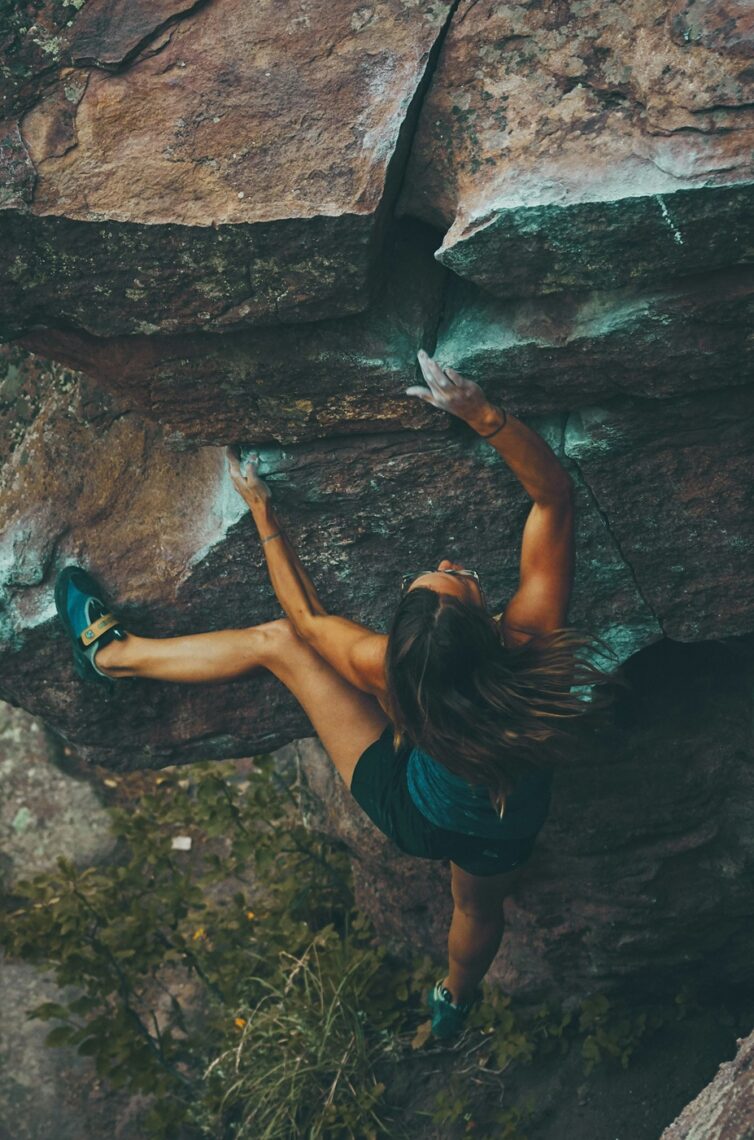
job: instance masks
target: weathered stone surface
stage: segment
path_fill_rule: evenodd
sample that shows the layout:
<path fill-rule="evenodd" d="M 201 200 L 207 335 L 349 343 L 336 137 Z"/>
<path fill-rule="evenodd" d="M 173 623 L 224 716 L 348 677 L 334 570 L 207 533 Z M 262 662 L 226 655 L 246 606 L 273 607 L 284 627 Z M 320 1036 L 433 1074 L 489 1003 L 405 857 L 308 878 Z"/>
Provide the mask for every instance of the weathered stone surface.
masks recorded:
<path fill-rule="evenodd" d="M 444 228 L 450 226 L 437 257 L 453 270 L 505 298 L 577 288 L 608 288 L 697 272 L 751 259 L 754 170 L 752 163 L 754 76 L 749 60 L 754 44 L 749 4 L 680 2 L 659 14 L 651 0 L 619 0 L 613 3 L 486 5 L 464 0 L 455 14 L 418 126 L 401 209 Z"/>
<path fill-rule="evenodd" d="M 546 413 L 584 405 L 622 394 L 665 399 L 672 396 L 750 383 L 754 374 L 754 343 L 749 332 L 754 324 L 754 268 L 740 266 L 657 286 L 577 294 L 567 292 L 542 298 L 499 301 L 474 286 L 460 283 L 450 292 L 438 336 L 437 355 L 463 373 L 473 376 L 490 396 L 520 413 Z"/>
<path fill-rule="evenodd" d="M 23 382 L 18 360 L 11 373 L 13 405 L 21 410 L 22 426 L 9 422 L 4 432 L 12 453 L 4 469 L 0 594 L 5 652 L 0 665 L 0 694 L 49 721 L 91 759 L 117 766 L 191 759 L 198 755 L 251 755 L 306 733 L 308 723 L 291 698 L 266 675 L 223 686 L 182 688 L 127 680 L 111 692 L 75 681 L 65 640 L 53 617 L 52 586 L 59 566 L 80 560 L 102 578 L 135 632 L 162 635 L 253 624 L 279 615 L 251 523 L 224 470 L 220 448 L 169 450 L 157 429 L 88 392 L 71 374 L 39 370 Z M 329 607 L 384 629 L 396 603 L 400 573 L 450 555 L 475 566 L 482 574 L 491 603 L 499 608 L 517 586 L 520 533 L 529 505 L 523 490 L 488 445 L 454 429 L 430 433 L 375 434 L 259 450 L 277 504 Z M 607 635 L 624 655 L 661 634 L 587 489 L 580 488 L 579 541 L 582 554 L 572 619 Z M 564 421 L 560 417 L 537 425 L 559 449 Z"/>
<path fill-rule="evenodd" d="M 0 995 L 4 1016 L 0 1027 L 0 1140 L 38 1140 L 42 1137 L 58 1140 L 103 1140 L 106 1136 L 119 1140 L 143 1140 L 148 1099 L 141 1096 L 130 1097 L 106 1087 L 95 1077 L 93 1059 L 78 1056 L 73 1049 L 46 1048 L 43 1041 L 51 1029 L 50 1023 L 27 1020 L 27 1010 L 46 1001 L 60 1002 L 62 996 L 72 998 L 73 991 L 63 991 L 33 966 L 0 959 Z"/>
<path fill-rule="evenodd" d="M 0 210 L 10 208 L 24 208 L 31 200 L 36 179 L 36 174 L 16 122 L 10 122 L 0 125 L 0 169 L 3 173 L 3 178 L 0 184 Z"/>
<path fill-rule="evenodd" d="M 754 904 L 748 884 L 754 867 L 754 840 L 749 823 L 754 799 L 752 721 L 752 654 L 750 642 L 683 646 L 666 640 L 639 653 L 627 668 L 633 691 L 630 704 L 624 699 L 613 728 L 584 738 L 578 757 L 557 772 L 551 815 L 518 887 L 506 904 L 507 934 L 489 977 L 506 989 L 530 1000 L 566 994 L 577 996 L 631 983 L 645 999 L 654 987 L 677 987 L 693 979 L 717 991 L 723 981 L 750 985 L 754 972 L 750 941 L 754 935 Z M 376 829 L 348 795 L 316 742 L 298 749 L 315 806 L 310 808 L 311 820 L 345 842 L 351 851 L 359 904 L 373 919 L 382 938 L 397 951 L 418 950 L 442 956 L 450 909 L 447 866 L 402 856 Z"/>
<path fill-rule="evenodd" d="M 0 868 L 7 889 L 16 881 L 54 867 L 57 858 L 62 856 L 81 866 L 103 862 L 113 853 L 115 843 L 106 812 L 89 784 L 65 776 L 51 763 L 59 746 L 44 730 L 44 726 L 21 710 L 14 710 L 0 701 Z"/>
<path fill-rule="evenodd" d="M 754 1136 L 754 1032 L 744 1039 L 739 1039 L 739 1049 L 734 1059 L 721 1065 L 715 1078 L 683 1111 L 680 1115 L 662 1134 L 661 1140 L 752 1140 Z"/>
<path fill-rule="evenodd" d="M 205 4 L 206 0 L 145 0 L 100 0 L 94 3 L 89 0 L 73 22 L 65 37 L 67 53 L 75 66 L 89 65 L 101 68 L 116 69 L 140 53 L 177 20 Z M 164 40 L 160 39 L 157 50 L 165 46 Z"/>
<path fill-rule="evenodd" d="M 75 6 L 64 0 L 14 0 L 4 4 L 0 10 L 0 120 L 18 114 L 38 99 L 41 92 L 55 80 L 57 66 L 65 60 L 65 35 L 75 16 L 86 0 L 75 0 Z"/>
<path fill-rule="evenodd" d="M 335 434 L 429 426 L 442 428 L 442 419 L 404 393 L 407 386 L 416 382 L 418 348 L 431 348 L 438 321 L 445 273 L 431 258 L 432 236 L 415 227 L 391 248 L 389 276 L 369 312 L 342 319 L 309 323 L 285 329 L 256 329 L 224 333 L 99 339 L 65 331 L 45 330 L 25 337 L 24 344 L 86 373 L 115 395 L 121 405 L 159 421 L 167 431 L 198 443 L 258 442 L 278 438 L 288 443 Z"/>
<path fill-rule="evenodd" d="M 110 0 L 90 0 L 71 32 L 75 59 L 128 64 L 111 73 L 93 66 L 62 70 L 57 81 L 23 117 L 20 128 L 37 176 L 32 203 L 0 214 L 0 335 L 10 336 L 36 324 L 67 324 L 100 336 L 316 319 L 365 309 L 378 261 L 384 220 L 399 181 L 416 95 L 451 5 L 448 1 L 419 6 L 408 0 L 385 0 L 357 9 L 346 0 L 324 6 L 307 0 L 295 14 L 270 0 L 251 5 L 235 0 L 196 5 L 168 29 L 158 46 L 130 60 L 130 45 L 182 5 L 113 4 Z"/>
<path fill-rule="evenodd" d="M 754 419 L 754 390 L 750 386 L 662 401 L 617 400 L 611 404 L 582 409 L 569 417 L 565 431 L 565 454 L 574 460 L 594 496 L 626 563 L 631 567 L 639 591 L 669 637 L 687 641 L 732 636 L 751 631 L 754 614 L 754 484 L 751 477 L 751 442 Z"/>

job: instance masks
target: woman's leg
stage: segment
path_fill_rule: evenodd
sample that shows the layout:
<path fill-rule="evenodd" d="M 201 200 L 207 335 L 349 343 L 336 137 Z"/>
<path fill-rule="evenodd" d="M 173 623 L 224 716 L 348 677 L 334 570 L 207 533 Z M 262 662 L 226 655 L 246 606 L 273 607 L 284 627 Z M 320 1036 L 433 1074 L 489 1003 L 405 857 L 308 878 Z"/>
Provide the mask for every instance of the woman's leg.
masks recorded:
<path fill-rule="evenodd" d="M 449 971 L 443 983 L 451 993 L 453 1002 L 462 1004 L 472 1000 L 481 981 L 495 958 L 504 934 L 504 919 L 503 906 L 506 895 L 510 893 L 520 873 L 515 870 L 492 876 L 473 876 L 451 862 L 451 885 L 454 903 L 454 908 L 448 939 Z"/>
<path fill-rule="evenodd" d="M 96 666 L 113 677 L 141 677 L 181 683 L 209 683 L 233 680 L 258 668 L 268 669 L 292 692 L 309 718 L 317 735 L 349 789 L 354 768 L 363 751 L 380 736 L 389 722 L 376 699 L 362 692 L 346 681 L 308 645 L 298 637 L 288 621 L 283 619 L 247 629 L 231 630 L 161 639 L 140 638 L 130 634 L 122 641 L 113 641 L 96 654 Z"/>
<path fill-rule="evenodd" d="M 277 623 L 272 622 L 253 627 L 166 638 L 143 638 L 129 633 L 125 639 L 112 641 L 96 653 L 96 666 L 114 678 L 139 677 L 177 683 L 218 683 L 233 680 L 263 666 L 263 658 L 269 647 L 270 631 Z"/>

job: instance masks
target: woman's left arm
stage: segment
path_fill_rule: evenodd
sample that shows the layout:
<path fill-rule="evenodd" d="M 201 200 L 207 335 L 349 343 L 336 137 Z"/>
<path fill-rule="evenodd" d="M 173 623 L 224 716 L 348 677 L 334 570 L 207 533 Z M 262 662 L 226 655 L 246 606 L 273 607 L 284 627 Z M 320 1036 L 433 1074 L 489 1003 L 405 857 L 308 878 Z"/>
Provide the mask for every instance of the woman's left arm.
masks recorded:
<path fill-rule="evenodd" d="M 308 575 L 286 535 L 272 505 L 269 489 L 257 472 L 253 460 L 244 474 L 236 457 L 229 451 L 229 469 L 235 487 L 249 507 L 262 543 L 272 586 L 280 604 L 299 636 L 308 643 L 345 679 L 363 691 L 379 696 L 384 694 L 384 660 L 387 637 L 340 616 L 327 614 Z"/>

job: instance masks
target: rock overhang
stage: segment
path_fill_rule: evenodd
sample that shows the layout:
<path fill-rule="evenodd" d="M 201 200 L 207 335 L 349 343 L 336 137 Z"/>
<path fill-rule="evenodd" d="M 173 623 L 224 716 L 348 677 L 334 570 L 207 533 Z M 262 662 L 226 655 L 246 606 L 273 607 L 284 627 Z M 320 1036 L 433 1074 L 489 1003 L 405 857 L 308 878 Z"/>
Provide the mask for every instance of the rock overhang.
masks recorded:
<path fill-rule="evenodd" d="M 449 229 L 437 255 L 451 269 L 503 297 L 552 292 L 564 288 L 617 287 L 749 260 L 752 255 L 750 220 L 754 190 L 752 158 L 754 78 L 749 59 L 754 52 L 754 31 L 744 5 L 675 4 L 660 17 L 649 0 L 623 0 L 607 5 L 590 0 L 578 6 L 526 5 L 482 6 L 466 0 L 454 16 L 422 111 L 401 201 L 401 210 Z"/>
<path fill-rule="evenodd" d="M 366 309 L 379 271 L 385 225 L 405 160 L 408 136 L 427 68 L 452 4 L 418 6 L 405 0 L 383 0 L 358 10 L 344 0 L 326 6 L 302 3 L 295 19 L 270 0 L 255 5 L 219 0 L 211 4 L 157 6 L 174 19 L 159 44 L 110 66 L 62 67 L 54 84 L 4 130 L 5 209 L 0 216 L 0 241 L 8 268 L 1 294 L 6 338 L 33 324 L 67 322 L 99 336 L 319 319 Z M 89 23 L 88 57 L 97 58 L 94 40 L 117 39 L 118 21 L 135 20 L 127 5 L 90 0 L 78 19 Z M 138 4 L 136 10 L 150 27 L 159 15 Z"/>

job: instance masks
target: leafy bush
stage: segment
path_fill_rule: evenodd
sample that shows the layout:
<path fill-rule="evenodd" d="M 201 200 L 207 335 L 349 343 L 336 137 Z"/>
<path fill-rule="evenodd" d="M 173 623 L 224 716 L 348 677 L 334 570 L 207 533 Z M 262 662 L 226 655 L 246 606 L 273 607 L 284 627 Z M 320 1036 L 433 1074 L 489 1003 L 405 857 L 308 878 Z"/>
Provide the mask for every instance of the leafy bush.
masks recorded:
<path fill-rule="evenodd" d="M 154 1095 L 147 1133 L 156 1140 L 185 1135 L 270 1137 L 297 1134 L 317 1136 L 327 1127 L 362 1138 L 383 1129 L 376 1106 L 382 1089 L 372 1070 L 386 1044 L 380 1030 L 402 1015 L 382 970 L 385 951 L 375 948 L 369 924 L 353 914 L 346 855 L 304 830 L 289 794 L 263 757 L 244 787 L 237 785 L 230 765 L 206 765 L 159 775 L 157 794 L 143 794 L 133 809 L 111 808 L 113 827 L 122 842 L 122 858 L 112 867 L 79 869 L 62 858 L 54 871 L 18 884 L 0 940 L 5 952 L 49 969 L 61 986 L 75 986 L 78 992 L 69 1002 L 45 1002 L 31 1016 L 57 1023 L 46 1040 L 52 1046 L 71 1046 L 94 1059 L 97 1072 L 113 1086 Z M 392 980 L 405 984 L 405 969 Z"/>
<path fill-rule="evenodd" d="M 92 1057 L 98 1075 L 114 1087 L 151 1096 L 145 1135 L 152 1140 L 249 1140 L 398 1137 L 406 1122 L 392 1120 L 382 1093 L 396 1062 L 437 1046 L 431 1037 L 423 999 L 438 970 L 427 957 L 412 963 L 396 962 L 378 945 L 368 919 L 354 911 L 347 854 L 336 846 L 306 831 L 293 795 L 264 756 L 244 778 L 233 765 L 201 765 L 132 777 L 138 784 L 132 803 L 109 809 L 121 852 L 112 866 L 80 869 L 62 858 L 55 870 L 19 884 L 3 903 L 6 921 L 0 923 L 0 948 L 52 972 L 59 985 L 75 987 L 71 1000 L 41 1003 L 30 1016 L 55 1023 L 46 1041 Z M 468 1019 L 475 1085 L 489 1083 L 490 1103 L 481 1123 L 468 1100 L 467 1069 L 459 1068 L 437 1098 L 431 1118 L 446 1129 L 480 1136 L 479 1127 L 491 1127 L 494 1137 L 521 1140 L 531 1106 L 499 1106 L 502 1076 L 510 1066 L 580 1042 L 587 1073 L 598 1063 L 614 1060 L 625 1067 L 643 1036 L 669 1016 L 683 1017 L 692 999 L 682 991 L 672 1014 L 632 1009 L 598 994 L 572 1013 L 545 1004 L 535 1011 L 516 1011 L 510 997 L 486 987 Z"/>

